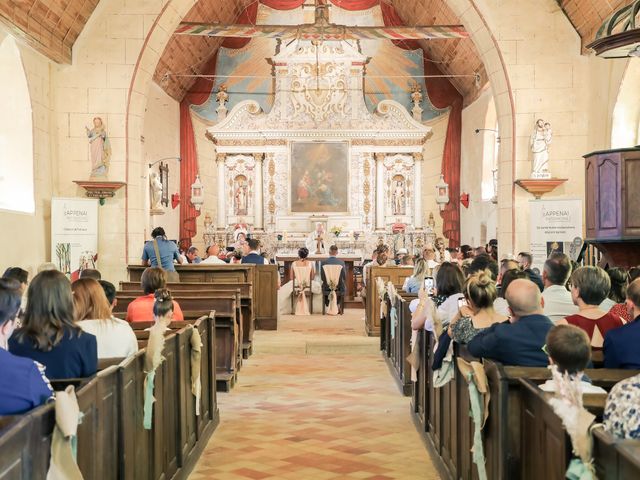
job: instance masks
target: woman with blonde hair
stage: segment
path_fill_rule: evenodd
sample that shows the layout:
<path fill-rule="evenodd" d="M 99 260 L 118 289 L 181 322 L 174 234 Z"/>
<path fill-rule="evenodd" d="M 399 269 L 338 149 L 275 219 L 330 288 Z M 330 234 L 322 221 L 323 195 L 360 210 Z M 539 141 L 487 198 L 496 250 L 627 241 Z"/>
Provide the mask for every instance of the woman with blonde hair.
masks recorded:
<path fill-rule="evenodd" d="M 403 290 L 408 293 L 417 293 L 424 285 L 424 280 L 428 275 L 430 271 L 428 267 L 427 262 L 424 258 L 418 258 L 415 263 L 414 268 L 413 275 L 405 280 L 403 287 Z"/>
<path fill-rule="evenodd" d="M 480 332 L 494 324 L 506 321 L 508 317 L 496 312 L 494 308 L 494 303 L 497 297 L 497 288 L 490 271 L 484 270 L 473 273 L 466 279 L 463 291 L 466 305 L 461 306 L 458 313 L 453 319 L 449 327 L 449 336 L 458 343 L 468 343 Z"/>
<path fill-rule="evenodd" d="M 116 358 L 125 357 L 135 354 L 138 350 L 137 339 L 130 325 L 125 321 L 113 317 L 111 309 L 103 288 L 96 280 L 89 278 L 81 278 L 72 284 L 74 311 L 74 318 L 76 323 L 82 330 L 96 336 L 97 343 L 98 358 Z"/>

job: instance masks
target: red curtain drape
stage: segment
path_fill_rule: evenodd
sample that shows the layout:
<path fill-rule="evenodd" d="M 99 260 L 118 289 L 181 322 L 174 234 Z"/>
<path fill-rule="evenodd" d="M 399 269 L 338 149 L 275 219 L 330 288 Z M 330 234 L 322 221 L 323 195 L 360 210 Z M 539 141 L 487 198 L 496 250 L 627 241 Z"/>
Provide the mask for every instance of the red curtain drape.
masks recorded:
<path fill-rule="evenodd" d="M 190 109 L 191 105 L 201 105 L 207 101 L 211 93 L 211 79 L 198 78 L 180 103 L 180 154 L 181 158 L 180 171 L 180 192 L 181 196 L 180 211 L 180 242 L 184 249 L 191 245 L 192 238 L 197 234 L 196 219 L 200 214 L 191 203 L 191 186 L 195 180 L 199 170 L 196 144 Z M 240 24 L 254 24 L 257 16 L 258 3 L 254 3 L 245 9 L 236 21 Z M 226 38 L 222 45 L 227 48 L 243 48 L 251 39 L 237 38 Z M 217 59 L 217 51 L 206 65 L 202 73 L 206 75 L 211 75 L 215 74 Z"/>
<path fill-rule="evenodd" d="M 457 248 L 460 244 L 460 172 L 461 150 L 461 131 L 463 100 L 462 96 L 447 78 L 428 78 L 425 82 L 429 99 L 436 108 L 445 108 L 450 107 L 449 120 L 445 141 L 441 171 L 446 182 L 449 186 L 449 195 L 450 201 L 441 213 L 443 220 L 443 234 L 449 241 L 449 246 Z M 401 26 L 403 22 L 393 7 L 381 1 L 380 5 L 386 26 Z M 425 75 L 443 75 L 435 63 L 429 61 L 423 49 L 424 67 Z M 408 41 L 394 41 L 395 45 L 401 48 L 413 50 L 421 48 L 417 41 L 410 40 Z"/>
<path fill-rule="evenodd" d="M 300 7 L 304 2 L 304 0 L 262 0 L 259 2 L 270 8 L 281 10 L 291 10 Z"/>

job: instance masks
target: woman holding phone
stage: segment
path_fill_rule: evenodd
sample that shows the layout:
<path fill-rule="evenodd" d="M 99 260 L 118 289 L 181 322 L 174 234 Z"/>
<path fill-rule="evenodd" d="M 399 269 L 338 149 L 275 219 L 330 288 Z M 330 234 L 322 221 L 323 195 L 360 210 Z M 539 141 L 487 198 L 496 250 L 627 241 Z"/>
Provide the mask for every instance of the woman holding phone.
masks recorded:
<path fill-rule="evenodd" d="M 464 286 L 464 297 L 467 304 L 462 304 L 457 315 L 452 320 L 448 330 L 450 338 L 459 343 L 467 343 L 480 332 L 494 324 L 506 321 L 508 317 L 495 311 L 494 302 L 497 297 L 496 285 L 489 271 L 479 271 L 468 277 Z"/>
<path fill-rule="evenodd" d="M 464 277 L 461 270 L 456 263 L 444 262 L 439 266 L 435 279 L 435 288 L 430 298 L 430 293 L 424 288 L 419 289 L 419 299 L 411 301 L 410 308 L 413 313 L 412 320 L 412 329 L 417 330 L 423 328 L 430 331 L 434 331 L 434 324 L 437 323 L 447 326 L 451 320 L 457 313 L 459 309 L 458 304 L 458 300 L 463 297 L 462 292 L 464 281 Z"/>

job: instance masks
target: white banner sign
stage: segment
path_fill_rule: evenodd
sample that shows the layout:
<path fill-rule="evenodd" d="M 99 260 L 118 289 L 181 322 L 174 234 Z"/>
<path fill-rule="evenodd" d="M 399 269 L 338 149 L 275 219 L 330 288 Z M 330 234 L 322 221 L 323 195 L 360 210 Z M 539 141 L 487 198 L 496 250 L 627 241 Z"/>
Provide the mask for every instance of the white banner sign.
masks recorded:
<path fill-rule="evenodd" d="M 51 249 L 52 261 L 65 274 L 75 279 L 81 270 L 88 268 L 96 268 L 98 244 L 98 200 L 71 198 L 53 198 L 51 209 L 51 226 L 52 232 L 51 237 L 52 245 Z"/>
<path fill-rule="evenodd" d="M 542 266 L 549 255 L 554 252 L 561 252 L 569 255 L 574 261 L 579 254 L 583 243 L 583 220 L 582 199 L 555 199 L 553 200 L 536 200 L 530 201 L 530 252 L 533 256 L 533 268 L 537 268 L 542 272 Z"/>

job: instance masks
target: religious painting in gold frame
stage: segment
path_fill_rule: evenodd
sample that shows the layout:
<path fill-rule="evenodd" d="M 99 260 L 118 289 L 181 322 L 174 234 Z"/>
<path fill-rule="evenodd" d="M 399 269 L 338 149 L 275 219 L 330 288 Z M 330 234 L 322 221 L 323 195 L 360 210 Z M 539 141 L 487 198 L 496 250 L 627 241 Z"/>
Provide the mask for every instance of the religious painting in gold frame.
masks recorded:
<path fill-rule="evenodd" d="M 341 141 L 323 141 L 305 142 L 291 142 L 290 171 L 290 207 L 291 213 L 348 213 L 349 209 L 349 143 Z"/>

